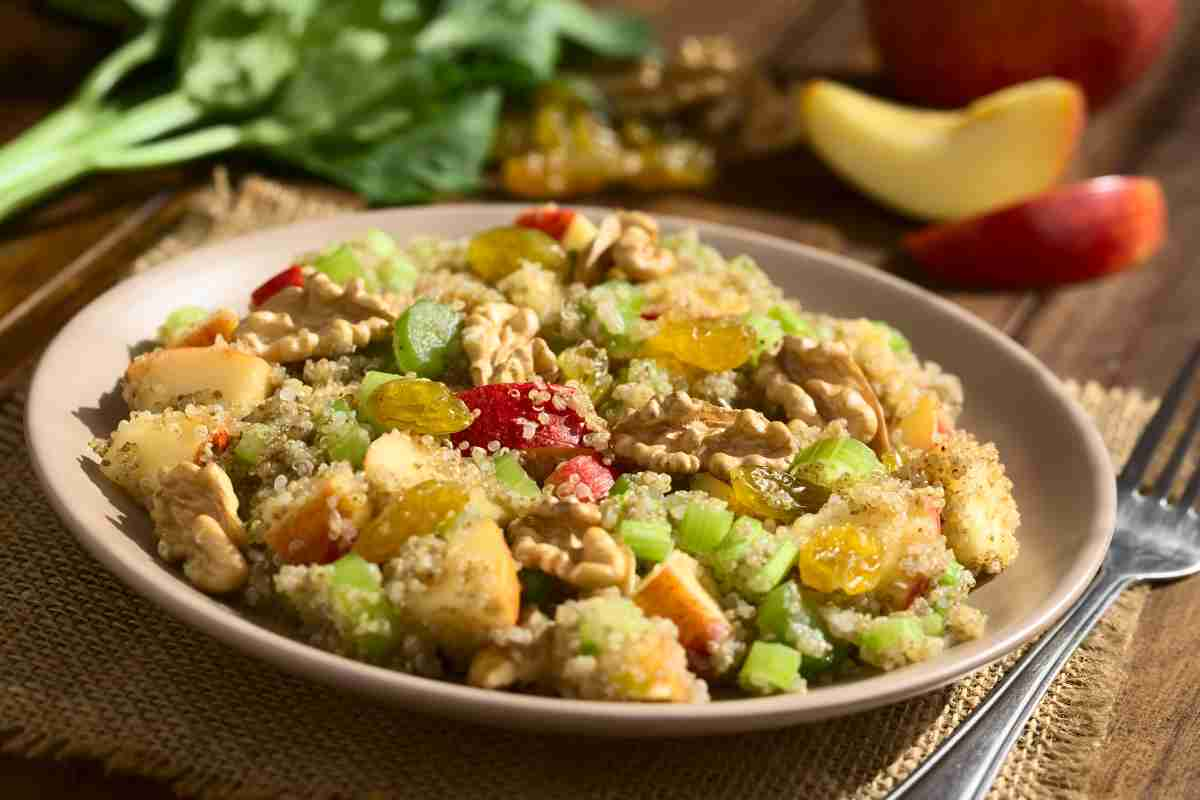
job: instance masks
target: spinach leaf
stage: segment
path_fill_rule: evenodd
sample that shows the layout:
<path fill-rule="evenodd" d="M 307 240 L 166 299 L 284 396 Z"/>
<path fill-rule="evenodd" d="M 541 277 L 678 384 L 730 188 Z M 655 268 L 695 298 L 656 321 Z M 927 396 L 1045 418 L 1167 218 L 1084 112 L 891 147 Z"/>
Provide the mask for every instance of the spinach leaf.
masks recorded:
<path fill-rule="evenodd" d="M 319 0 L 206 0 L 195 4 L 184 35 L 179 61 L 183 90 L 191 100 L 222 113 L 252 111 L 265 104 L 301 62 L 300 35 L 319 7 Z"/>
<path fill-rule="evenodd" d="M 645 20 L 639 17 L 615 11 L 601 13 L 576 2 L 554 2 L 553 7 L 558 27 L 563 37 L 602 57 L 613 59 L 633 59 L 641 57 L 654 50 L 653 32 Z"/>
<path fill-rule="evenodd" d="M 277 156 L 360 192 L 371 202 L 399 204 L 425 202 L 440 195 L 467 192 L 478 188 L 481 172 L 489 153 L 500 111 L 501 93 L 491 89 L 462 95 L 445 103 L 414 112 L 415 123 L 372 145 L 347 148 L 344 141 L 333 140 L 300 142 L 274 149 Z"/>

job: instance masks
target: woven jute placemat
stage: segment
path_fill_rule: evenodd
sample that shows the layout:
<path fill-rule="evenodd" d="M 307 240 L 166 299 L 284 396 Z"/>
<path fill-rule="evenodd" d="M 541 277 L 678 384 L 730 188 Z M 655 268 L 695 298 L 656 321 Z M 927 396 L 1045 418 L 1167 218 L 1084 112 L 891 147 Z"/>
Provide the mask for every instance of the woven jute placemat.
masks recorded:
<path fill-rule="evenodd" d="M 0 742 L 6 751 L 36 757 L 99 759 L 113 769 L 162 778 L 184 793 L 214 797 L 593 798 L 875 798 L 883 796 L 971 711 L 1012 661 L 1007 658 L 952 685 L 914 700 L 848 718 L 776 732 L 695 740 L 611 741 L 521 734 L 454 723 L 399 711 L 296 678 L 241 655 L 180 623 L 119 584 L 79 547 L 44 501 L 28 459 L 22 432 L 24 394 L 19 390 L 0 401 L 0 484 L 8 494 L 0 504 Z M 1127 650 L 1146 596 L 1142 589 L 1126 592 L 1051 688 L 992 790 L 993 797 L 1086 798 L 1089 778 L 1126 673 Z M 249 230 L 339 210 L 343 206 L 282 185 L 251 178 L 235 193 L 221 178 L 178 230 L 135 265 L 143 270 L 184 249 Z M 1068 389 L 1095 420 L 1119 464 L 1155 405 L 1135 391 L 1068 384 Z"/>

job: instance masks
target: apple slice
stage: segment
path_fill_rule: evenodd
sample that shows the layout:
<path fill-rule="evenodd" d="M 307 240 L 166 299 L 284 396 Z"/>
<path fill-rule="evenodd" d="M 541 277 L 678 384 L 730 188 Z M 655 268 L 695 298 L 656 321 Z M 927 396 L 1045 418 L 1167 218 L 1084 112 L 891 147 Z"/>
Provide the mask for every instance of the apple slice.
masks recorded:
<path fill-rule="evenodd" d="M 1108 176 L 1069 185 L 1022 203 L 972 219 L 929 227 L 905 238 L 904 245 L 932 276 L 951 284 L 992 288 L 1029 289 L 1096 278 L 1138 265 L 1155 253 L 1165 241 L 1167 220 L 1166 200 L 1158 181 L 1138 177 Z"/>
<path fill-rule="evenodd" d="M 695 559 L 676 549 L 667 559 L 652 570 L 642 581 L 633 596 L 634 602 L 649 616 L 670 619 L 678 627 L 680 644 L 686 649 L 706 654 L 710 645 L 724 640 L 732 634 L 732 628 L 715 599 L 702 585 L 699 576 L 699 566 Z"/>
<path fill-rule="evenodd" d="M 810 82 L 800 93 L 800 114 L 813 149 L 834 171 L 880 202 L 906 215 L 946 221 L 971 216 L 1039 194 L 1055 183 L 1074 155 L 1086 116 L 1084 95 L 1074 83 L 1043 78 L 989 95 L 958 111 L 927 111 L 881 100 L 824 79 Z"/>

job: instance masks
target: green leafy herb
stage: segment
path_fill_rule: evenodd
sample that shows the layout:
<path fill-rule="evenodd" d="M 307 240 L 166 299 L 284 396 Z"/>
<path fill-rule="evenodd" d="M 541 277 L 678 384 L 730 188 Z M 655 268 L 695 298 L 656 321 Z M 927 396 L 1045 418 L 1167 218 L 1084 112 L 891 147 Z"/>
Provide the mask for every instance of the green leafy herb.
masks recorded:
<path fill-rule="evenodd" d="M 492 144 L 505 92 L 524 93 L 555 78 L 565 48 L 605 58 L 636 58 L 653 45 L 647 26 L 636 18 L 591 10 L 576 0 L 100 0 L 54 0 L 55 8 L 95 20 L 142 24 L 141 32 L 100 64 L 69 103 L 0 150 L 0 220 L 91 171 L 158 167 L 239 148 L 255 149 L 351 188 L 375 203 L 414 203 L 476 189 Z M 141 65 L 160 61 L 169 82 L 130 86 Z"/>

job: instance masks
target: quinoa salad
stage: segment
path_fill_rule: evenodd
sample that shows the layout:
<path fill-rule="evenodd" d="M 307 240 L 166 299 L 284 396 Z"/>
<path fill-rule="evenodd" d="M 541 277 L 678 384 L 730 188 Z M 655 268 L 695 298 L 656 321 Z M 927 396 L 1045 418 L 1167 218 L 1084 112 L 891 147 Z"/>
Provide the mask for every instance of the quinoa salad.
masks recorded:
<path fill-rule="evenodd" d="M 902 332 L 879 320 L 832 317 L 786 296 L 749 257 L 720 254 L 691 232 L 665 233 L 647 213 L 621 211 L 596 220 L 569 209 L 545 206 L 462 240 L 418 238 L 403 244 L 378 229 L 296 258 L 247 297 L 249 310 L 167 308 L 154 347 L 133 358 L 120 383 L 130 413 L 107 438 L 92 442 L 103 473 L 149 511 L 160 556 L 197 588 L 285 622 L 304 641 L 344 656 L 408 673 L 493 689 L 597 700 L 675 702 L 796 692 L 903 667 L 983 634 L 986 617 L 967 602 L 977 581 L 1005 570 L 1017 556 L 1018 509 L 997 450 L 957 425 L 964 401 L 959 379 L 917 356 Z"/>

